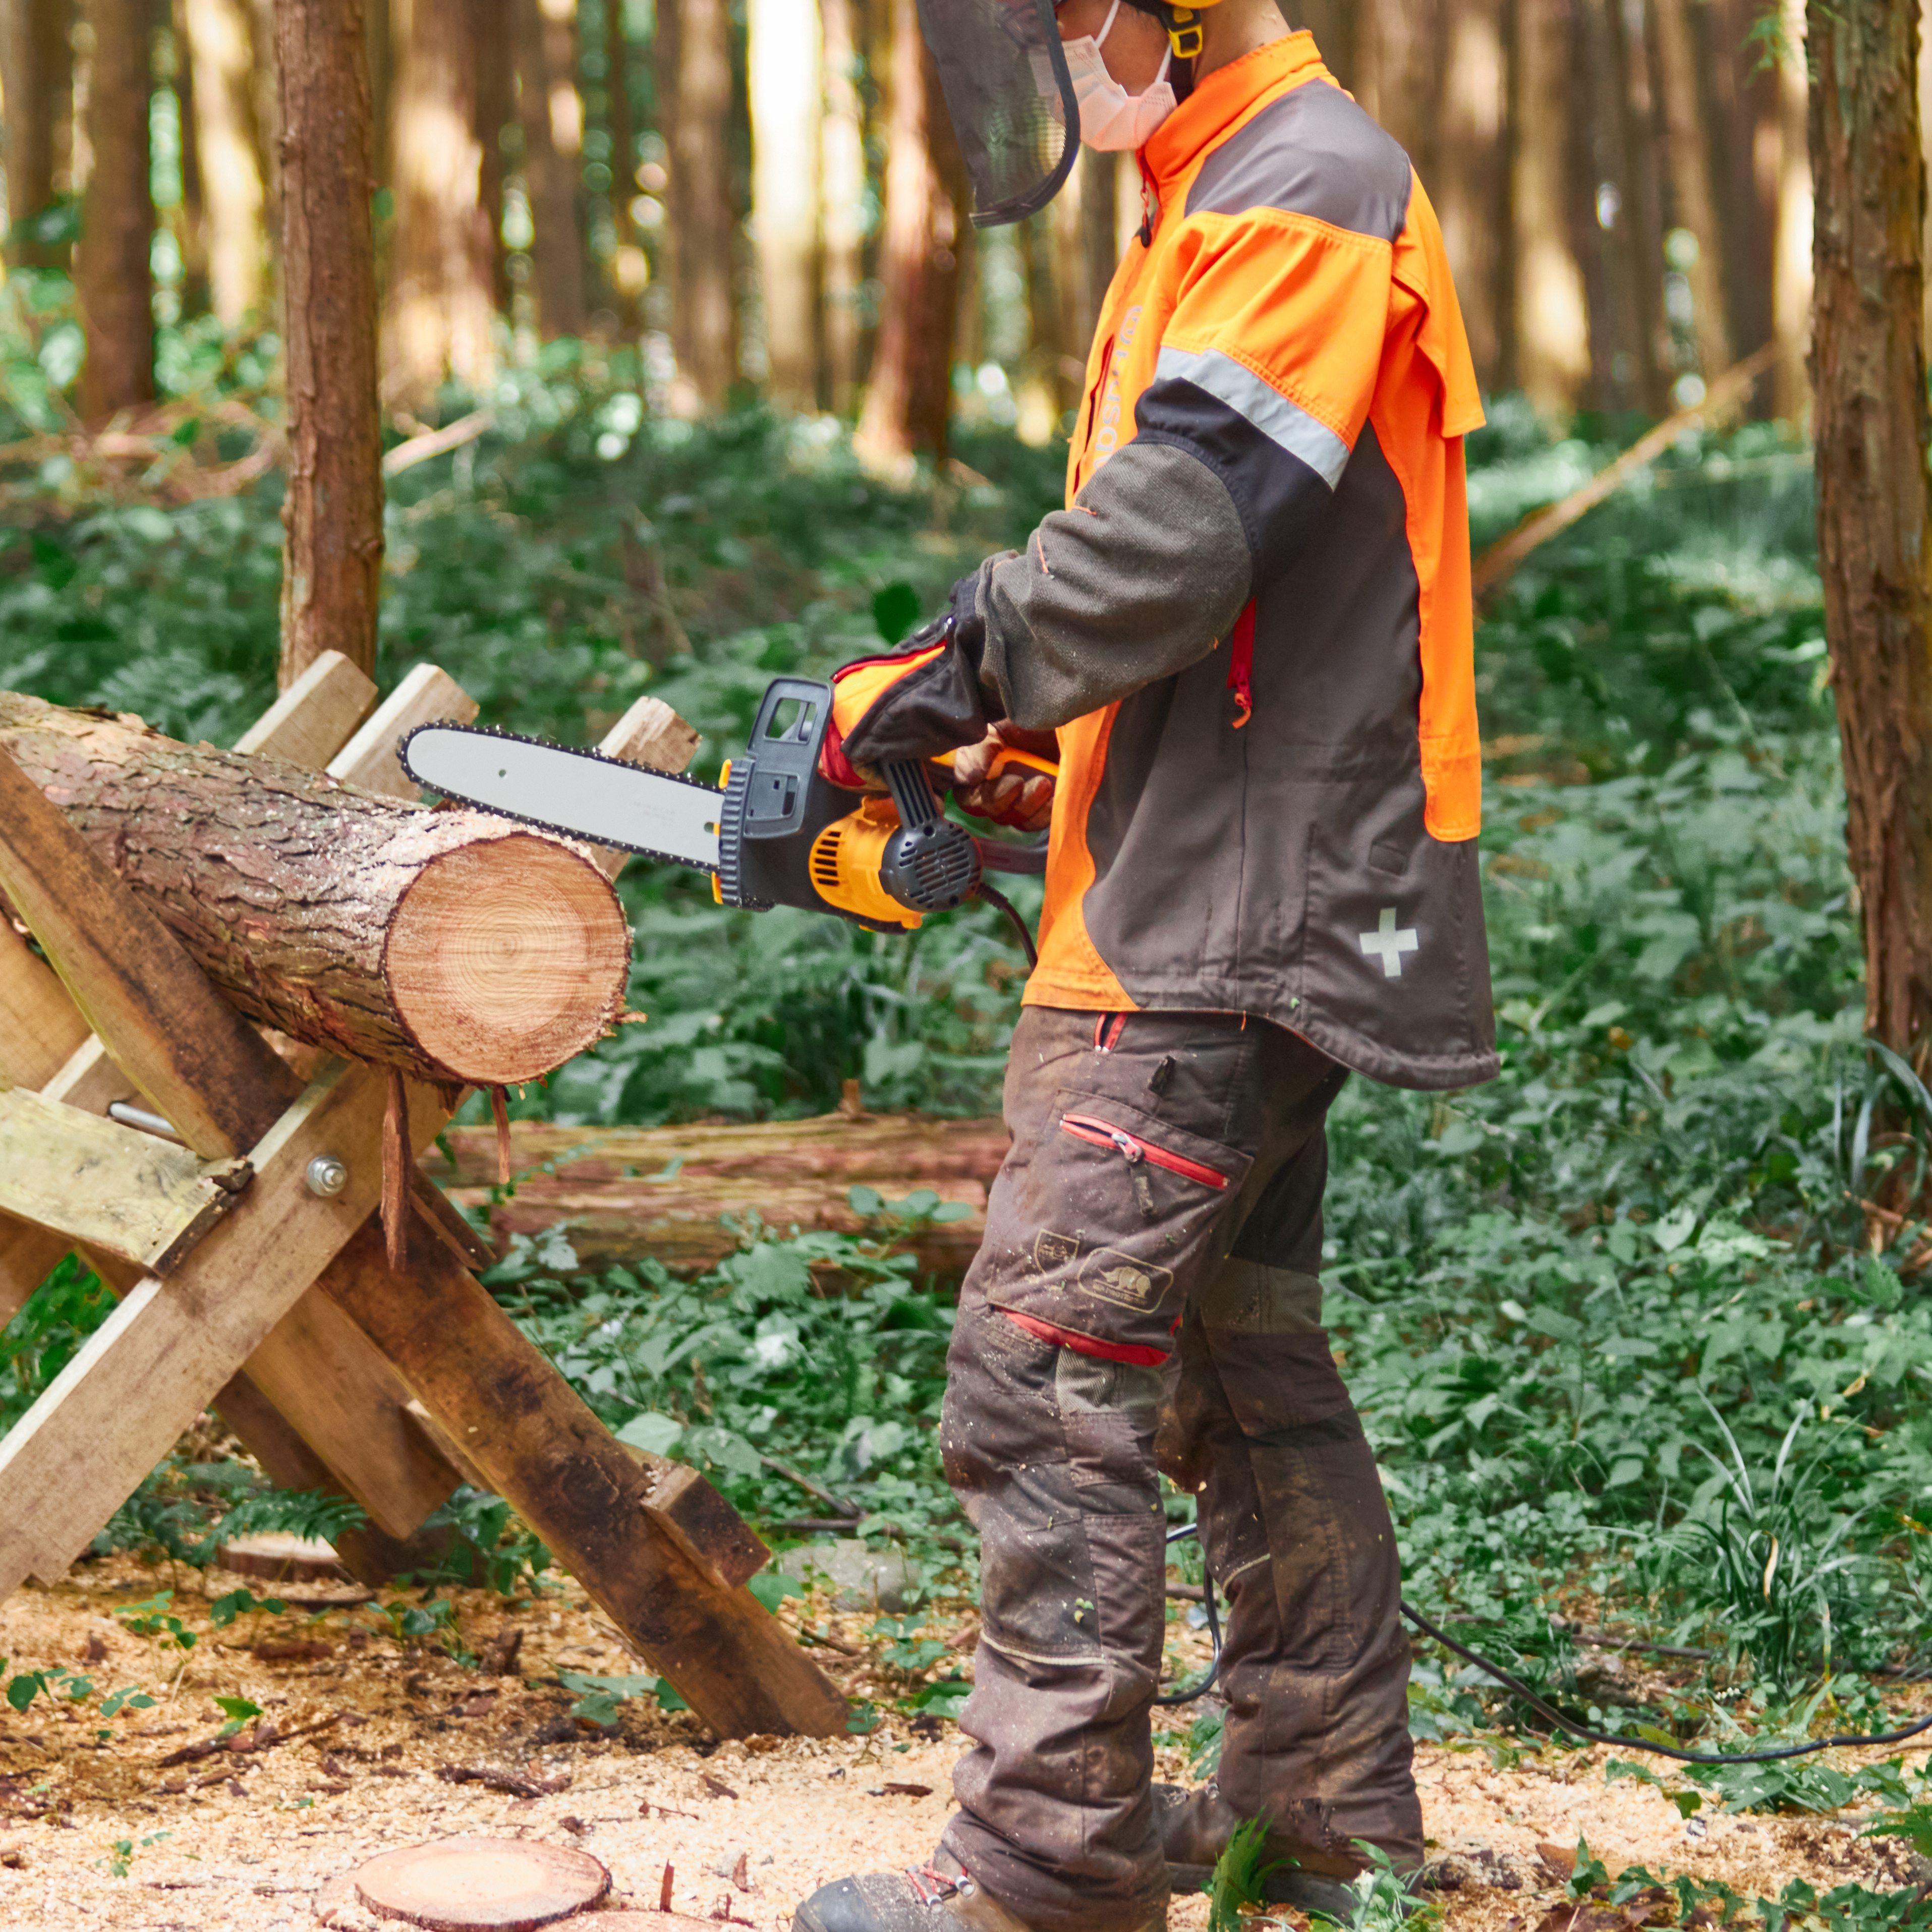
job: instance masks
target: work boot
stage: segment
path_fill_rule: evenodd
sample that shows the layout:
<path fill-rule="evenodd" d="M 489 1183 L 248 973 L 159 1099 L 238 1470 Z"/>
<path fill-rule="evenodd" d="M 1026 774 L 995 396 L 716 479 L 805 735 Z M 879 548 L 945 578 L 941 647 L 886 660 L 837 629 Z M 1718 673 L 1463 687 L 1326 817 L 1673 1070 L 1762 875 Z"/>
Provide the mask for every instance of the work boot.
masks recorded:
<path fill-rule="evenodd" d="M 1264 1903 L 1289 1905 L 1348 1922 L 1359 1899 L 1348 1882 L 1367 1868 L 1355 1847 L 1334 1830 L 1323 1807 L 1311 1801 L 1277 1816 L 1264 1841 L 1260 1863 L 1276 1867 L 1262 1882 Z M 1215 1865 L 1241 1821 L 1212 1782 L 1196 1790 L 1156 1783 L 1151 1790 L 1172 1888 L 1175 1895 L 1204 1889 L 1212 1880 Z"/>
<path fill-rule="evenodd" d="M 822 1886 L 796 1908 L 791 1932 L 1032 1932 L 1032 1928 L 984 1891 L 949 1851 L 941 1847 L 927 1864 L 896 1873 L 874 1874 L 845 1878 Z M 1165 1904 L 1158 1916 L 1123 1932 L 1166 1932 Z"/>

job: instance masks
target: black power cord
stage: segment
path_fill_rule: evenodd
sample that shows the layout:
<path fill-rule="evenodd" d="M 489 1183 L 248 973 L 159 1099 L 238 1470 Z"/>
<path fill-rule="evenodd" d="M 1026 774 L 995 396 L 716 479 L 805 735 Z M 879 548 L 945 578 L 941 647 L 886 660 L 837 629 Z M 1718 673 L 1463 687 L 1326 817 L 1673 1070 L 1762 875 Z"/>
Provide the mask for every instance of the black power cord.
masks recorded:
<path fill-rule="evenodd" d="M 1891 1732 L 1868 1735 L 1840 1735 L 1762 1751 L 1732 1754 L 1700 1753 L 1660 1744 L 1646 1738 L 1599 1731 L 1570 1721 L 1512 1673 L 1448 1634 L 1404 1600 L 1399 1605 L 1402 1615 L 1424 1634 L 1503 1685 L 1564 1734 L 1590 1742 L 1618 1747 L 1684 1762 L 1722 1766 L 1785 1761 L 1836 1748 L 1887 1745 L 1908 1740 L 1932 1730 L 1932 1715 Z M 1203 1548 L 1204 1594 L 1213 1646 L 1213 1662 L 1199 1684 L 1154 1701 L 1168 1706 L 1191 1701 L 1204 1694 L 1217 1679 L 1221 1660 L 1221 1634 L 1211 1576 L 1208 1574 Z M 1198 1524 L 1186 1524 L 1170 1532 L 1166 1540 L 1170 1544 L 1198 1534 Z"/>

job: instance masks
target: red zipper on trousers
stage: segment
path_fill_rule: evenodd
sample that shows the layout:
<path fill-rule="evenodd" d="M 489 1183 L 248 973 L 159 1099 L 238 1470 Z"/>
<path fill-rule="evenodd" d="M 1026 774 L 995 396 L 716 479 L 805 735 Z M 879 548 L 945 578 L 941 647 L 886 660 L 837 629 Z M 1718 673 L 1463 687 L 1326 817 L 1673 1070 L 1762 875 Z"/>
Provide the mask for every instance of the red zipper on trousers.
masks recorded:
<path fill-rule="evenodd" d="M 1124 1031 L 1127 1016 L 1124 1012 L 1110 1014 L 1104 1012 L 1097 1016 L 1094 1046 L 1096 1051 L 1111 1053 L 1117 1046 Z"/>
<path fill-rule="evenodd" d="M 1092 1145 L 1117 1148 L 1131 1166 L 1144 1161 L 1177 1174 L 1219 1191 L 1227 1189 L 1229 1178 L 1214 1168 L 1178 1154 L 1095 1117 L 1069 1113 L 1063 1116 L 1060 1124 L 1063 1130 Z"/>

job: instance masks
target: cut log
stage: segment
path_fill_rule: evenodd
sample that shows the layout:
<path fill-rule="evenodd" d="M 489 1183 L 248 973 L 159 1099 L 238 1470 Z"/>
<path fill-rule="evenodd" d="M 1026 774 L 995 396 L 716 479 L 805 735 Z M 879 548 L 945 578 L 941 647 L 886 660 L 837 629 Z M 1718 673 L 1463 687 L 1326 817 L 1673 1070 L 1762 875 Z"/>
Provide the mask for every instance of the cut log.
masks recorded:
<path fill-rule="evenodd" d="M 478 811 L 428 812 L 363 794 L 288 764 L 168 741 L 134 718 L 62 710 L 28 697 L 0 692 L 0 744 L 175 934 L 232 1006 L 300 1041 L 442 1084 L 520 1083 L 548 1072 L 600 1036 L 621 1011 L 630 942 L 620 902 L 586 848 Z"/>
<path fill-rule="evenodd" d="M 382 1853 L 351 1874 L 360 1903 L 381 1918 L 402 1920 L 432 1932 L 530 1932 L 585 1910 L 604 1898 L 610 1889 L 610 1874 L 598 1861 L 581 1851 L 538 1841 L 475 1837 L 454 1838 Z"/>
<path fill-rule="evenodd" d="M 507 1251 L 511 1236 L 560 1228 L 586 1267 L 651 1256 L 679 1273 L 712 1267 L 738 1244 L 719 1217 L 757 1213 L 769 1226 L 859 1232 L 866 1225 L 848 1199 L 854 1185 L 868 1186 L 890 1202 L 924 1189 L 971 1210 L 968 1217 L 920 1229 L 908 1241 L 922 1270 L 957 1280 L 983 1238 L 987 1192 L 1010 1142 L 1002 1121 L 835 1114 L 805 1120 L 745 1125 L 596 1130 L 519 1121 L 510 1128 L 515 1192 L 492 1204 L 490 1189 L 497 1174 L 495 1132 L 490 1126 L 448 1128 L 423 1165 L 460 1205 L 486 1209 L 498 1247 Z"/>

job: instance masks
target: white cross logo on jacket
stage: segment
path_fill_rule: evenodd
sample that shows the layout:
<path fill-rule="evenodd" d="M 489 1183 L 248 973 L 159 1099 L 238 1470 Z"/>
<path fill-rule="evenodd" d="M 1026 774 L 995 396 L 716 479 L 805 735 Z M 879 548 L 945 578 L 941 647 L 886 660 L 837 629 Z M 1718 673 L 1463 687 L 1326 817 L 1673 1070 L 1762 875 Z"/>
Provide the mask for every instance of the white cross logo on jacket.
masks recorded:
<path fill-rule="evenodd" d="M 1360 947 L 1364 955 L 1379 956 L 1385 978 L 1402 977 L 1402 954 L 1419 950 L 1418 935 L 1414 928 L 1396 928 L 1397 909 L 1387 906 L 1381 910 L 1378 928 L 1358 934 Z"/>

